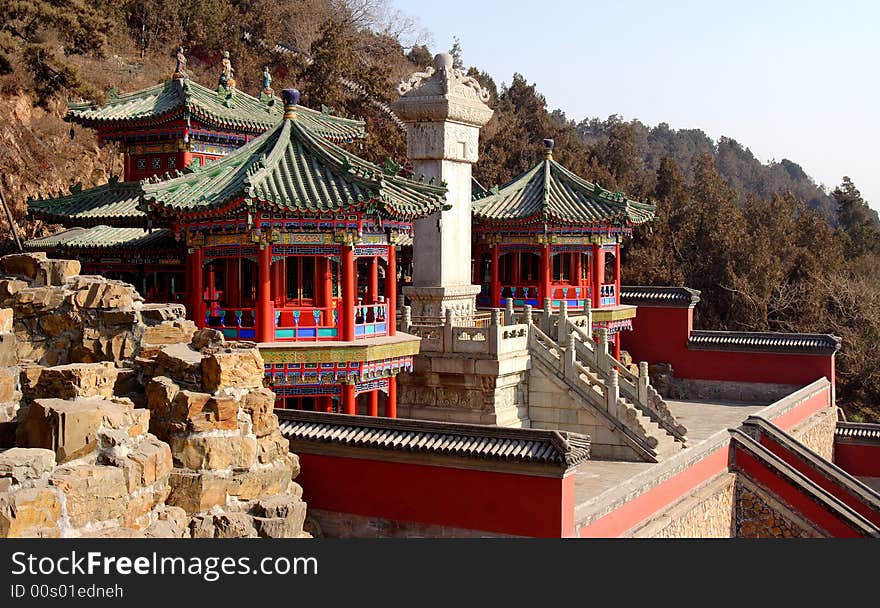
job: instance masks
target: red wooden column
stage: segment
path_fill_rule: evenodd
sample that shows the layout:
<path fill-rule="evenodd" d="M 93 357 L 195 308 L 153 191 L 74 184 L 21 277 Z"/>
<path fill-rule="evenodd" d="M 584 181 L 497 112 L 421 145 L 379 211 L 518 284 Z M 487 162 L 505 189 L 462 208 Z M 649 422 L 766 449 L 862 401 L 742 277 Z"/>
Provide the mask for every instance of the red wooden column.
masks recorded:
<path fill-rule="evenodd" d="M 388 391 L 385 415 L 389 418 L 397 418 L 397 377 L 392 375 L 388 379 Z"/>
<path fill-rule="evenodd" d="M 343 412 L 344 414 L 353 415 L 357 415 L 356 402 L 356 395 L 354 383 L 344 383 L 342 386 L 342 400 Z"/>
<path fill-rule="evenodd" d="M 195 248 L 193 254 L 192 270 L 193 283 L 192 287 L 193 309 L 193 319 L 197 327 L 202 328 L 206 327 L 206 306 L 204 298 L 204 260 L 203 251 L 199 248 Z"/>
<path fill-rule="evenodd" d="M 355 313 L 354 315 L 356 292 L 356 274 L 354 252 L 352 245 L 343 245 L 340 252 L 342 283 L 342 302 L 340 316 L 341 339 L 344 341 L 350 341 L 354 340 L 355 332 Z"/>
<path fill-rule="evenodd" d="M 258 342 L 274 342 L 275 317 L 271 291 L 271 277 L 272 249 L 271 245 L 267 244 L 259 251 L 258 262 L 258 297 L 256 317 L 257 325 L 256 337 Z"/>
<path fill-rule="evenodd" d="M 367 416 L 378 417 L 378 405 L 379 389 L 371 391 L 367 394 L 368 401 Z"/>
<path fill-rule="evenodd" d="M 605 267 L 604 252 L 600 244 L 593 244 L 592 269 L 592 307 L 599 308 L 601 295 L 600 294 L 602 284 L 604 280 L 604 265 Z"/>
<path fill-rule="evenodd" d="M 552 298 L 551 289 L 552 263 L 551 253 L 549 244 L 541 246 L 540 269 L 539 282 L 540 286 L 539 295 L 539 305 L 543 306 L 543 300 L 547 298 Z"/>
<path fill-rule="evenodd" d="M 328 396 L 322 396 L 318 398 L 317 408 L 319 412 L 320 411 L 327 413 L 332 413 L 332 397 Z"/>
<path fill-rule="evenodd" d="M 378 258 L 374 256 L 368 259 L 368 275 L 367 298 L 366 304 L 374 304 L 378 302 Z"/>
<path fill-rule="evenodd" d="M 387 306 L 387 313 L 388 335 L 392 336 L 396 334 L 396 298 L 397 292 L 396 277 L 397 273 L 396 254 L 396 248 L 394 244 L 389 244 L 385 283 L 385 294 Z"/>
<path fill-rule="evenodd" d="M 614 256 L 613 281 L 615 288 L 615 294 L 617 303 L 620 304 L 621 276 L 620 244 L 618 242 L 615 246 Z"/>
<path fill-rule="evenodd" d="M 501 288 L 499 276 L 500 267 L 500 245 L 494 244 L 491 248 L 491 269 L 490 292 L 490 306 L 494 308 L 501 308 L 501 296 L 500 294 Z"/>
<path fill-rule="evenodd" d="M 194 285 L 194 255 L 188 248 L 185 258 L 184 295 L 184 303 L 187 310 L 187 318 L 195 322 L 195 301 L 194 296 L 195 292 Z"/>

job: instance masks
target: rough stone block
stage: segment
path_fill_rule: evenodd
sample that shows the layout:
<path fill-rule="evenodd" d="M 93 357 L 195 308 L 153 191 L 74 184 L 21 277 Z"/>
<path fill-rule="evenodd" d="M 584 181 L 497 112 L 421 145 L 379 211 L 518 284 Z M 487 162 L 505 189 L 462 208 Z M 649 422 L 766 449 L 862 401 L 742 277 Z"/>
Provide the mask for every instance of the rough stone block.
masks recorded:
<path fill-rule="evenodd" d="M 98 447 L 97 433 L 103 421 L 102 400 L 67 401 L 59 399 L 38 399 L 28 409 L 24 419 L 17 428 L 17 442 L 20 447 L 37 447 L 52 450 L 55 454 L 58 463 L 64 463 L 94 451 Z"/>
<path fill-rule="evenodd" d="M 206 511 L 215 506 L 222 506 L 226 504 L 227 498 L 227 491 L 230 486 L 230 479 L 216 472 L 204 471 L 195 471 L 180 469 L 173 469 L 169 476 L 170 494 L 167 500 L 168 505 L 182 508 L 189 514 Z"/>
<path fill-rule="evenodd" d="M 7 538 L 36 537 L 56 537 L 60 535 L 58 522 L 62 512 L 62 504 L 57 491 L 47 488 L 31 488 L 0 494 L 0 537 Z"/>
<path fill-rule="evenodd" d="M 90 523 L 103 522 L 111 520 L 122 520 L 125 514 L 128 492 L 122 468 L 100 465 L 81 465 L 77 466 L 58 467 L 50 477 L 50 483 L 64 492 L 67 512 L 72 526 L 81 527 Z"/>
<path fill-rule="evenodd" d="M 0 332 L 4 333 L 13 331 L 14 319 L 14 313 L 13 309 L 9 308 L 2 308 L 0 311 Z"/>
<path fill-rule="evenodd" d="M 191 342 L 191 346 L 196 350 L 201 350 L 205 348 L 216 347 L 220 347 L 226 343 L 225 337 L 221 331 L 210 328 L 204 328 L 196 331 L 193 335 Z"/>
<path fill-rule="evenodd" d="M 14 367 L 0 367 L 0 403 L 20 400 L 21 396 L 18 390 L 19 370 Z"/>
<path fill-rule="evenodd" d="M 270 434 L 258 439 L 258 459 L 260 463 L 267 464 L 285 456 L 289 451 L 289 440 L 284 437 L 278 429 Z"/>
<path fill-rule="evenodd" d="M 3 274 L 20 276 L 30 280 L 36 279 L 39 272 L 41 262 L 47 261 L 47 255 L 43 252 L 37 252 L 33 253 L 27 253 L 6 255 L 0 258 L 0 271 Z"/>
<path fill-rule="evenodd" d="M 153 436 L 149 436 L 142 441 L 127 456 L 122 465 L 128 491 L 131 492 L 165 479 L 171 472 L 173 465 L 170 447 L 165 443 Z"/>
<path fill-rule="evenodd" d="M 188 344 L 191 340 L 196 328 L 195 324 L 191 321 L 185 320 L 176 320 L 172 321 L 164 321 L 156 325 L 145 327 L 142 340 L 144 344 L 156 345 L 177 344 L 181 343 Z"/>
<path fill-rule="evenodd" d="M 248 469 L 256 462 L 257 450 L 257 443 L 255 437 L 244 437 L 236 433 L 231 435 L 198 434 L 176 435 L 171 438 L 171 450 L 175 463 L 182 467 L 197 470 L 203 469 L 210 470 L 227 469 L 231 467 L 237 469 Z"/>
<path fill-rule="evenodd" d="M 99 363 L 76 363 L 51 367 L 29 366 L 23 368 L 21 376 L 22 391 L 27 399 L 53 398 L 70 399 L 78 397 L 100 397 L 109 398 L 113 396 L 114 387 L 118 377 L 118 369 L 109 361 Z"/>
<path fill-rule="evenodd" d="M 19 342 L 15 334 L 8 333 L 4 333 L 0 335 L 0 366 L 7 367 L 18 365 L 20 355 Z"/>
<path fill-rule="evenodd" d="M 152 303 L 148 304 L 144 304 L 141 309 L 141 317 L 146 325 L 156 325 L 164 322 L 182 320 L 186 319 L 186 309 L 182 304 L 166 303 Z"/>
<path fill-rule="evenodd" d="M 156 355 L 156 375 L 166 375 L 178 383 L 183 383 L 193 388 L 199 388 L 202 382 L 202 355 L 198 352 L 193 350 L 186 344 L 171 344 L 161 348 Z"/>
<path fill-rule="evenodd" d="M 155 418 L 164 418 L 170 415 L 172 410 L 172 406 L 180 390 L 179 386 L 169 378 L 164 376 L 159 376 L 151 379 L 146 386 L 146 393 L 147 405 Z"/>
<path fill-rule="evenodd" d="M 38 479 L 56 466 L 55 453 L 51 450 L 39 448 L 11 448 L 0 453 L 0 478 L 6 478 L 15 483 L 20 484 L 28 480 Z"/>
<path fill-rule="evenodd" d="M 257 348 L 241 348 L 235 349 L 229 348 L 216 353 L 209 354 L 202 361 L 202 377 L 204 389 L 211 392 L 215 391 L 221 388 L 259 388 L 263 386 L 264 370 L 264 361 Z"/>
<path fill-rule="evenodd" d="M 271 465 L 257 468 L 253 470 L 239 471 L 234 472 L 229 487 L 229 494 L 243 500 L 249 500 L 281 493 L 288 485 L 292 479 L 293 468 L 289 461 L 285 460 L 277 461 Z"/>
<path fill-rule="evenodd" d="M 278 418 L 273 412 L 276 398 L 274 392 L 267 388 L 261 388 L 261 389 L 250 391 L 242 398 L 241 405 L 242 410 L 251 416 L 254 434 L 258 437 L 262 437 L 267 435 L 278 429 Z"/>

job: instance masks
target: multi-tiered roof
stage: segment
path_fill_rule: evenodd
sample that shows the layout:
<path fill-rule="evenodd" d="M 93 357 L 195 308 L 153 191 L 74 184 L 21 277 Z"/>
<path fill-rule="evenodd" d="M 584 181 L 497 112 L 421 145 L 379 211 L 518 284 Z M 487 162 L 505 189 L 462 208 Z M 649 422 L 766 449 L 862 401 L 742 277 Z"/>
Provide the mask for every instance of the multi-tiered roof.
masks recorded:
<path fill-rule="evenodd" d="M 298 106 L 288 103 L 288 110 L 283 120 L 268 132 L 229 155 L 208 165 L 185 172 L 171 179 L 141 181 L 141 209 L 161 218 L 208 216 L 217 213 L 231 213 L 242 207 L 260 207 L 279 213 L 316 216 L 341 212 L 377 213 L 381 216 L 408 220 L 429 215 L 444 208 L 446 187 L 404 178 L 361 159 L 317 136 L 302 120 Z"/>

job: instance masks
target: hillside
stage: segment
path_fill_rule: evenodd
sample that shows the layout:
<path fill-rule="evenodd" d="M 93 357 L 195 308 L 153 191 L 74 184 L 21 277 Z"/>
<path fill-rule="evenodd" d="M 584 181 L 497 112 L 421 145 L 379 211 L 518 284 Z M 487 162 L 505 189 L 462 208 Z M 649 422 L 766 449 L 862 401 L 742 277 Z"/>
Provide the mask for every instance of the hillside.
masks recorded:
<path fill-rule="evenodd" d="M 616 117 L 571 120 L 560 111 L 550 111 L 543 96 L 523 75 L 515 74 L 507 85 L 498 85 L 494 77 L 473 66 L 468 71 L 490 90 L 495 114 L 481 136 L 481 161 L 475 168 L 475 176 L 486 187 L 509 180 L 542 157 L 544 137 L 556 139 L 556 160 L 608 189 L 622 189 L 630 196 L 658 202 L 658 221 L 639 231 L 626 251 L 624 279 L 627 283 L 687 285 L 705 292 L 696 323 L 718 329 L 834 332 L 845 340 L 838 362 L 838 399 L 855 419 L 880 419 L 880 374 L 872 360 L 873 347 L 880 339 L 880 230 L 877 219 L 848 178 L 831 193 L 825 192 L 792 159 L 764 165 L 742 144 L 726 137 L 715 142 L 699 129 L 674 130 L 664 123 L 653 127 Z M 382 107 L 395 98 L 394 86 L 402 77 L 429 64 L 435 49 L 400 42 L 412 36 L 415 25 L 390 11 L 385 0 L 303 0 L 292 4 L 268 0 L 137 0 L 58 3 L 53 0 L 0 0 L 0 118 L 4 125 L 0 155 L 0 184 L 26 236 L 41 234 L 53 228 L 25 221 L 26 198 L 68 189 L 75 182 L 94 186 L 122 169 L 115 150 L 99 148 L 93 134 L 63 122 L 65 100 L 84 98 L 100 101 L 111 91 L 132 91 L 168 78 L 174 67 L 173 54 L 180 43 L 187 49 L 190 77 L 211 87 L 216 81 L 220 52 L 230 50 L 239 88 L 256 94 L 263 65 L 270 65 L 276 87 L 297 86 L 310 107 L 328 106 L 337 114 L 363 116 L 368 122 L 368 137 L 355 145 L 357 153 L 375 161 L 404 157 L 406 143 L 399 127 Z M 461 48 L 451 49 L 461 69 Z"/>

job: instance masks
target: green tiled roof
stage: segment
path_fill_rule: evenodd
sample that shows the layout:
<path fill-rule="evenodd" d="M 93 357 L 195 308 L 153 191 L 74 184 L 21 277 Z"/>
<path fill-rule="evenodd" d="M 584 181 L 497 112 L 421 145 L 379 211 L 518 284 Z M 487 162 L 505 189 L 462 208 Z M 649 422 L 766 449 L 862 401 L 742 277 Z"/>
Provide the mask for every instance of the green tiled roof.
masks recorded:
<path fill-rule="evenodd" d="M 283 121 L 272 130 L 218 161 L 187 171 L 182 175 L 165 181 L 149 180 L 142 182 L 144 210 L 147 206 L 159 212 L 172 215 L 211 211 L 224 208 L 241 200 L 255 202 L 283 212 L 318 214 L 352 210 L 370 211 L 374 209 L 388 217 L 408 219 L 426 216 L 441 209 L 445 203 L 445 187 L 422 183 L 391 174 L 318 137 L 301 122 L 298 117 Z"/>
<path fill-rule="evenodd" d="M 85 190 L 77 190 L 73 188 L 70 194 L 52 198 L 28 201 L 29 212 L 33 217 L 54 223 L 72 223 L 92 225 L 97 224 L 122 225 L 143 224 L 144 213 L 137 208 L 141 191 L 139 182 L 124 182 L 112 181 L 104 185 Z"/>
<path fill-rule="evenodd" d="M 475 196 L 473 207 L 474 217 L 479 220 L 496 221 L 523 220 L 527 222 L 553 221 L 568 224 L 595 224 L 636 225 L 652 220 L 656 209 L 655 205 L 629 200 L 623 194 L 606 191 L 597 185 L 579 177 L 549 157 L 506 185 Z"/>
<path fill-rule="evenodd" d="M 271 105 L 241 91 L 237 91 L 231 100 L 222 99 L 215 91 L 188 79 L 174 79 L 152 87 L 117 97 L 100 106 L 84 103 L 68 104 L 67 120 L 89 127 L 118 124 L 132 121 L 169 120 L 187 115 L 217 127 L 261 133 L 275 126 L 282 120 L 283 109 L 281 100 L 275 97 Z M 303 125 L 322 137 L 335 142 L 348 141 L 364 137 L 365 122 L 333 116 L 322 112 L 298 106 L 297 110 Z"/>
<path fill-rule="evenodd" d="M 33 250 L 46 250 L 67 248 L 74 249 L 107 249 L 140 248 L 148 247 L 153 249 L 176 246 L 176 242 L 170 232 L 164 229 L 157 229 L 150 232 L 140 228 L 111 227 L 104 225 L 98 225 L 90 228 L 74 227 L 46 237 L 28 240 L 25 244 L 25 248 Z"/>

